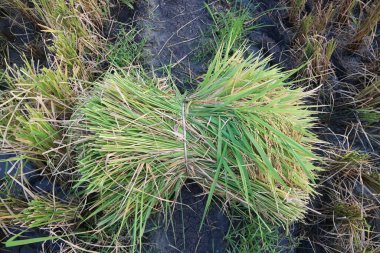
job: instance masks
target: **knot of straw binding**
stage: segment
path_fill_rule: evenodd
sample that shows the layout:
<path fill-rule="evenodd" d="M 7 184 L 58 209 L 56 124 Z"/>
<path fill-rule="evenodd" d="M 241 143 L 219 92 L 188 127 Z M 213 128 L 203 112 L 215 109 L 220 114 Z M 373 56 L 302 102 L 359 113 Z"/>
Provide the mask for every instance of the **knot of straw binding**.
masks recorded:
<path fill-rule="evenodd" d="M 185 98 L 182 103 L 182 113 L 181 113 L 183 129 L 183 138 L 182 138 L 184 146 L 184 158 L 186 171 L 188 174 L 189 170 L 188 156 L 187 145 L 187 135 L 186 118 L 186 109 L 185 109 L 187 102 Z"/>

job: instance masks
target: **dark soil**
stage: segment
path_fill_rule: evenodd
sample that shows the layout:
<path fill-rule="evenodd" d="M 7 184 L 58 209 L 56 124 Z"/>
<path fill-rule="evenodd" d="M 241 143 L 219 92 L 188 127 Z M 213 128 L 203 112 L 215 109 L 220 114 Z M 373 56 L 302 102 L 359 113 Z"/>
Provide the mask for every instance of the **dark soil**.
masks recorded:
<path fill-rule="evenodd" d="M 5 61 L 6 60 L 10 66 L 23 66 L 23 55 L 29 59 L 32 57 L 36 63 L 37 62 L 42 65 L 46 64 L 46 49 L 42 40 L 43 39 L 39 28 L 35 22 L 18 11 L 13 8 L 0 9 L 0 50 L 2 50 L 0 57 L 0 66 L 4 67 Z M 6 55 L 6 59 L 1 58 Z"/>
<path fill-rule="evenodd" d="M 203 191 L 196 183 L 188 181 L 181 191 L 178 202 L 170 213 L 172 214 L 166 222 L 163 217 L 159 218 L 159 224 L 156 225 L 154 230 L 148 236 L 146 252 L 159 253 L 175 253 L 179 252 L 188 253 L 198 252 L 221 253 L 226 252 L 227 243 L 224 239 L 229 227 L 229 221 L 219 208 L 215 204 L 211 206 L 205 219 L 203 226 L 201 227 L 207 196 L 203 194 Z"/>
<path fill-rule="evenodd" d="M 206 71 L 206 67 L 205 62 L 200 63 L 193 58 L 200 47 L 203 40 L 202 39 L 212 24 L 212 20 L 206 9 L 204 0 L 152 0 L 150 1 L 139 1 L 136 6 L 136 21 L 138 25 L 142 30 L 141 35 L 147 41 L 145 49 L 147 58 L 146 64 L 147 68 L 154 69 L 158 75 L 164 74 L 167 69 L 162 68 L 169 67 L 170 71 L 179 87 L 184 88 L 195 81 L 191 81 Z"/>

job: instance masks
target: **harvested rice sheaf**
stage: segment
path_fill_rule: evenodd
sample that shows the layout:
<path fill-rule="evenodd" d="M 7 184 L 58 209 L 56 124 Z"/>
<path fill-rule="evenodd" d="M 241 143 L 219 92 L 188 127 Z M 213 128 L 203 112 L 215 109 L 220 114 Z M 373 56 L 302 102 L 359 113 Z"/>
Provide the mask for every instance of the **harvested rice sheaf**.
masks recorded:
<path fill-rule="evenodd" d="M 1 152 L 14 153 L 16 152 L 24 155 L 34 160 L 42 160 L 55 161 L 54 164 L 60 164 L 62 153 L 62 148 L 58 152 L 54 151 L 62 140 L 62 132 L 67 128 L 62 126 L 64 121 L 70 119 L 71 115 L 71 107 L 75 101 L 76 96 L 71 84 L 75 77 L 70 77 L 67 68 L 61 68 L 60 64 L 49 69 L 45 68 L 38 70 L 38 66 L 36 67 L 25 60 L 25 67 L 21 68 L 9 68 L 9 73 L 7 76 L 9 87 L 0 94 L 0 124 Z"/>
<path fill-rule="evenodd" d="M 103 228 L 115 225 L 120 229 L 127 226 L 136 238 L 142 235 L 146 221 L 151 213 L 161 209 L 169 200 L 174 200 L 186 179 L 193 179 L 209 193 L 208 204 L 217 197 L 227 205 L 231 204 L 248 217 L 258 217 L 264 221 L 283 225 L 303 217 L 309 197 L 313 190 L 316 167 L 312 162 L 317 159 L 310 148 L 317 140 L 309 130 L 313 125 L 312 113 L 302 101 L 307 94 L 301 89 L 292 89 L 286 81 L 292 73 L 282 71 L 276 67 L 267 68 L 269 60 L 254 56 L 245 57 L 244 49 L 231 54 L 228 49 L 219 49 L 202 81 L 194 91 L 182 94 L 169 82 L 146 78 L 141 70 L 117 71 L 108 74 L 102 82 L 96 84 L 95 91 L 76 116 L 78 123 L 80 144 L 79 169 L 81 176 L 76 185 L 85 195 L 98 197 L 92 202 L 91 215 L 98 217 L 98 227 Z"/>

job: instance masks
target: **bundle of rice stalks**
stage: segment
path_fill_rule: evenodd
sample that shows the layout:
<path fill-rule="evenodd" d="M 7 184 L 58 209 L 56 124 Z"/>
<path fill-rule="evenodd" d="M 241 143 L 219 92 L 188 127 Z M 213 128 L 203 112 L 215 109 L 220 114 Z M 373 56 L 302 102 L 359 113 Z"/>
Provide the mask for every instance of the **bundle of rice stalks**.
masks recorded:
<path fill-rule="evenodd" d="M 360 119 L 371 124 L 380 122 L 380 78 L 379 80 L 375 80 L 368 84 L 360 91 L 359 91 L 355 97 L 359 108 L 358 109 Z"/>
<path fill-rule="evenodd" d="M 294 249 L 298 242 L 294 240 L 289 236 L 285 235 L 285 232 L 280 231 L 279 227 L 275 226 L 266 226 L 260 222 L 260 220 L 244 220 L 237 222 L 238 226 L 231 226 L 229 231 L 226 237 L 229 245 L 228 253 L 251 252 L 273 252 L 271 253 L 280 252 L 287 252 L 288 248 L 291 253 L 291 249 Z"/>
<path fill-rule="evenodd" d="M 44 0 L 33 0 L 29 1 L 19 0 L 5 0 L 0 5 L 4 5 L 7 9 L 14 9 L 21 13 L 32 21 L 35 26 L 40 28 L 46 34 L 42 34 L 44 41 L 48 41 L 48 43 L 42 42 L 47 50 L 40 53 L 49 59 L 54 58 L 68 67 L 69 71 L 77 75 L 86 80 L 93 78 L 93 73 L 99 71 L 99 61 L 105 58 L 105 53 L 106 39 L 102 36 L 105 34 L 104 29 L 110 18 L 111 6 L 115 4 L 104 0 L 84 0 L 72 1 L 58 0 L 54 1 Z M 10 19 L 13 19 L 12 14 L 8 14 Z M 25 30 L 29 29 L 24 27 Z"/>
<path fill-rule="evenodd" d="M 100 49 L 103 45 L 104 40 L 100 33 L 103 26 L 103 19 L 106 18 L 109 12 L 109 1 L 99 1 L 69 1 L 59 0 L 55 1 L 41 0 L 33 0 L 34 8 L 43 21 L 43 27 L 45 31 L 51 33 L 54 38 L 50 49 L 55 55 L 59 59 L 72 69 L 78 71 L 80 76 L 85 79 L 90 78 L 89 74 L 89 70 L 93 70 L 88 58 L 88 56 L 95 53 L 100 55 Z"/>
<path fill-rule="evenodd" d="M 37 227 L 39 228 L 47 226 L 53 226 L 57 228 L 61 228 L 70 226 L 75 223 L 76 220 L 80 220 L 81 217 L 78 211 L 78 206 L 71 204 L 65 203 L 51 197 L 38 197 L 38 196 L 29 202 L 27 207 L 21 211 L 17 218 L 18 222 L 22 223 L 22 225 L 30 228 Z"/>
<path fill-rule="evenodd" d="M 31 200 L 25 201 L 13 198 L 0 199 L 0 228 L 4 234 L 2 236 L 0 230 L 0 241 L 8 247 L 37 243 L 60 238 L 66 234 L 73 231 L 78 221 L 83 220 L 80 215 L 78 206 L 72 203 L 64 202 L 51 195 L 45 196 L 45 197 L 34 195 Z M 28 233 L 28 231 L 40 231 L 40 236 L 27 239 L 24 239 L 24 233 Z M 52 236 L 43 236 L 49 234 L 45 232 L 49 232 Z"/>
<path fill-rule="evenodd" d="M 329 167 L 324 176 L 322 191 L 325 198 L 317 210 L 321 214 L 316 214 L 312 219 L 313 223 L 318 224 L 318 237 L 313 240 L 324 247 L 329 252 L 343 252 L 347 253 L 362 252 L 378 252 L 380 249 L 380 245 L 379 241 L 380 235 L 378 224 L 380 215 L 379 195 L 380 191 L 379 171 L 370 160 L 368 155 L 352 151 L 348 151 L 329 163 Z"/>
<path fill-rule="evenodd" d="M 0 198 L 0 228 L 2 228 L 3 229 L 7 227 L 5 225 L 10 223 L 10 222 L 18 217 L 19 217 L 19 213 L 26 207 L 26 203 L 17 199 L 13 198 Z"/>
<path fill-rule="evenodd" d="M 76 92 L 77 88 L 75 80 L 75 76 L 70 76 L 68 69 L 59 65 L 52 69 L 43 68 L 39 70 L 25 61 L 26 67 L 18 69 L 8 69 L 9 73 L 7 76 L 9 88 L 1 94 L 0 101 L 0 135 L 2 139 L 1 148 L 2 152 L 15 153 L 21 154 L 20 159 L 27 157 L 34 160 L 45 161 L 53 165 L 61 164 L 66 158 L 65 150 L 58 147 L 64 146 L 64 142 L 65 121 L 70 119 L 72 112 L 71 108 L 76 99 Z"/>
<path fill-rule="evenodd" d="M 375 151 L 380 143 L 380 133 L 379 129 L 380 125 L 380 80 L 377 75 L 373 73 L 369 73 L 370 79 L 366 83 L 362 89 L 358 91 L 354 97 L 355 105 L 356 106 L 355 110 L 358 116 L 358 118 L 361 127 L 360 131 L 365 135 L 372 149 Z"/>
<path fill-rule="evenodd" d="M 0 196 L 0 241 L 1 243 L 6 236 L 7 235 L 11 234 L 10 230 L 12 226 L 13 226 L 15 221 L 19 216 L 20 212 L 27 206 L 26 203 L 20 200 L 10 197 Z"/>
<path fill-rule="evenodd" d="M 97 196 L 92 204 L 90 217 L 98 217 L 98 228 L 103 229 L 115 226 L 118 231 L 115 237 L 126 227 L 134 241 L 141 237 L 149 215 L 175 199 L 186 179 L 190 178 L 198 183 L 209 194 L 207 205 L 216 197 L 224 201 L 227 206 L 231 202 L 247 217 L 283 225 L 303 217 L 309 196 L 313 191 L 316 167 L 312 163 L 316 158 L 310 147 L 316 140 L 308 130 L 312 125 L 311 111 L 301 101 L 306 94 L 300 89 L 291 89 L 285 80 L 293 73 L 283 73 L 277 67 L 267 68 L 269 59 L 249 56 L 245 59 L 243 49 L 230 54 L 231 40 L 227 45 L 219 49 L 202 81 L 195 90 L 187 94 L 180 94 L 174 86 L 166 82 L 147 78 L 138 70 L 112 72 L 107 75 L 103 81 L 95 85 L 95 91 L 78 113 L 79 138 L 82 143 L 77 149 L 81 151 L 78 168 L 81 176 L 76 185 L 87 196 Z"/>

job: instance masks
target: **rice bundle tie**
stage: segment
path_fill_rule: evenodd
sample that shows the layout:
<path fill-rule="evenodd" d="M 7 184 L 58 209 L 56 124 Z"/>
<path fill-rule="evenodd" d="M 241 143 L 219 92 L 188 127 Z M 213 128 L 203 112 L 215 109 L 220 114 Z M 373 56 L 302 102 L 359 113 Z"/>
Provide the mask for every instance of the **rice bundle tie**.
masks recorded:
<path fill-rule="evenodd" d="M 187 141 L 186 134 L 187 136 L 186 127 L 186 109 L 185 111 L 186 103 L 186 98 L 182 103 L 182 118 L 183 134 L 184 152 L 184 158 L 186 169 L 187 174 L 189 171 L 188 159 L 187 154 Z"/>
<path fill-rule="evenodd" d="M 269 60 L 251 55 L 245 58 L 244 49 L 233 52 L 221 48 L 197 88 L 188 94 L 182 94 L 172 85 L 147 78 L 141 70 L 117 71 L 108 74 L 102 82 L 96 84 L 96 92 L 77 113 L 79 129 L 83 129 L 77 137 L 83 140 L 77 150 L 81 152 L 78 166 L 81 176 L 77 184 L 86 195 L 97 194 L 97 198 L 92 203 L 92 216 L 97 216 L 99 228 L 117 227 L 119 231 L 126 227 L 138 238 L 142 237 L 145 225 L 151 213 L 161 210 L 176 197 L 187 178 L 195 181 L 208 193 L 207 208 L 216 198 L 224 202 L 223 206 L 231 208 L 248 218 L 258 218 L 262 221 L 280 225 L 285 225 L 303 217 L 310 194 L 314 192 L 313 187 L 316 167 L 313 163 L 317 158 L 310 149 L 317 140 L 308 129 L 313 126 L 311 112 L 301 101 L 308 94 L 299 88 L 293 90 L 286 81 L 293 72 L 282 72 L 276 67 L 268 68 Z"/>

